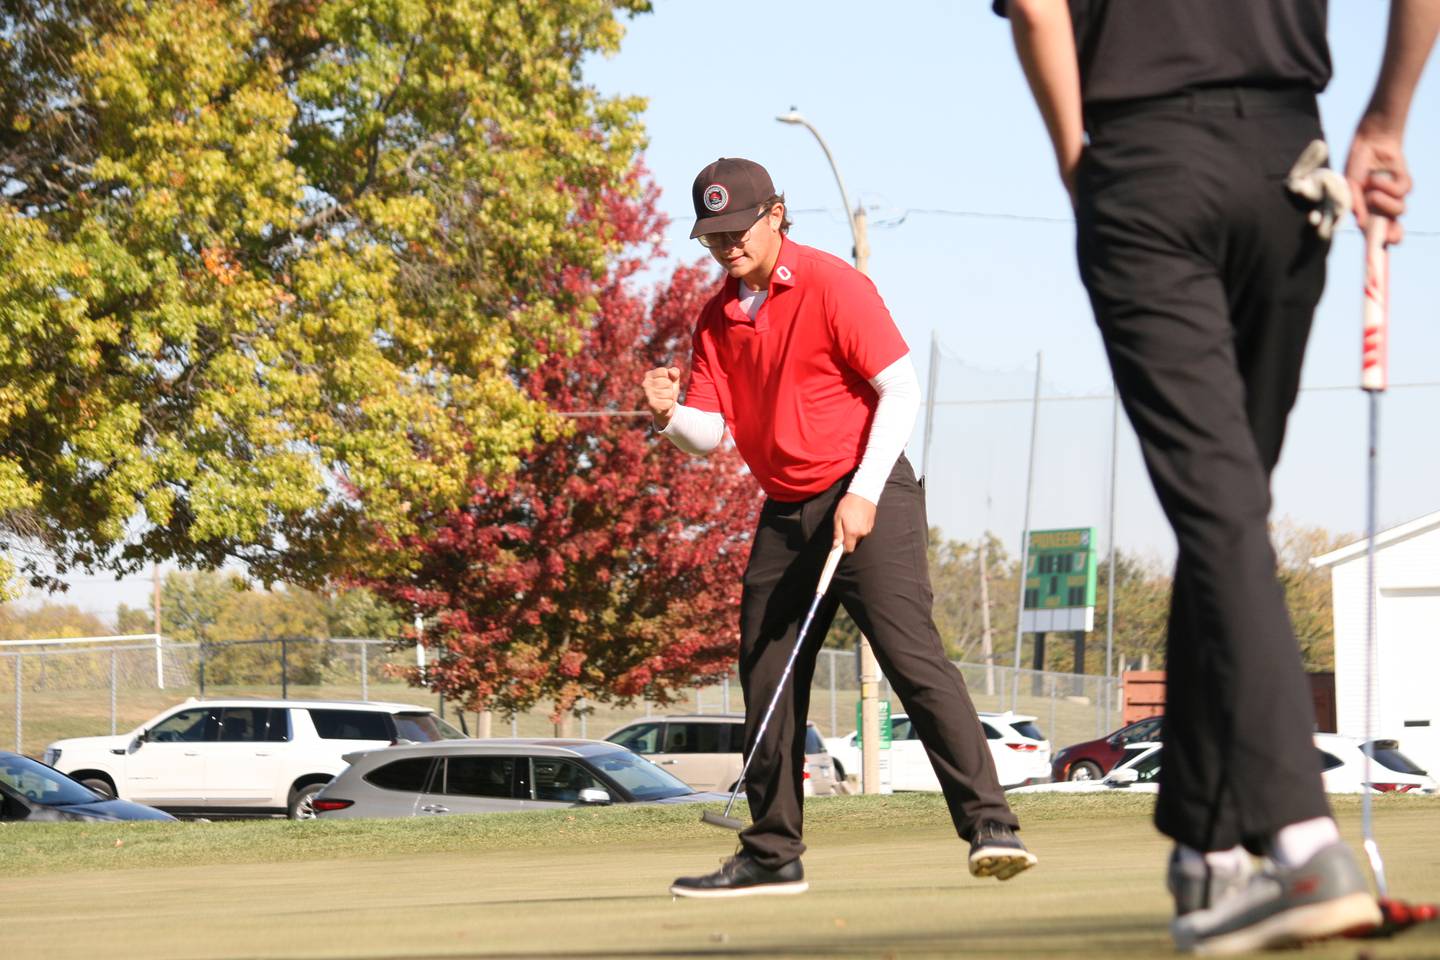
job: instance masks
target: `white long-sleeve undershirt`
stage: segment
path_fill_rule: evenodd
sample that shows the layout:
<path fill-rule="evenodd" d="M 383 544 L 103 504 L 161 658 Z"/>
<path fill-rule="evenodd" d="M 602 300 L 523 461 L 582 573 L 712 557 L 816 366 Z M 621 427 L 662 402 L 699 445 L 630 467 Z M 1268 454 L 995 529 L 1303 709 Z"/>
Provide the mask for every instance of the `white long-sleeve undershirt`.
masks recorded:
<path fill-rule="evenodd" d="M 723 415 L 677 404 L 673 410 L 670 422 L 659 433 L 666 437 L 680 449 L 693 455 L 704 455 L 714 450 L 724 438 L 725 426 Z"/>
<path fill-rule="evenodd" d="M 878 393 L 878 400 L 863 455 L 847 490 L 876 505 L 890 473 L 909 439 L 920 404 L 920 389 L 917 375 L 908 353 L 868 380 Z M 677 404 L 668 425 L 659 432 L 682 450 L 693 455 L 705 455 L 717 448 L 724 438 L 725 424 L 721 413 L 703 411 Z"/>
<path fill-rule="evenodd" d="M 862 459 L 849 485 L 848 491 L 876 505 L 890 474 L 910 437 L 921 401 L 918 377 L 908 353 L 868 380 L 879 395 Z"/>

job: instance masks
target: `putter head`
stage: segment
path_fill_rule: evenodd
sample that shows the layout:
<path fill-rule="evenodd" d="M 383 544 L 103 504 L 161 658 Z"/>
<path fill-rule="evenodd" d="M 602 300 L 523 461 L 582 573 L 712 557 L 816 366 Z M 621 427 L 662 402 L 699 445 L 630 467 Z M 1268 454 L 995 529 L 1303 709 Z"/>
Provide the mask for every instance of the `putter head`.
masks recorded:
<path fill-rule="evenodd" d="M 1388 897 L 1378 898 L 1382 919 L 1378 926 L 1358 934 L 1360 939 L 1384 939 L 1392 937 L 1419 924 L 1433 922 L 1440 918 L 1440 908 L 1433 904 L 1413 903 Z"/>
<path fill-rule="evenodd" d="M 738 819 L 707 810 L 702 812 L 701 823 L 736 832 L 744 830 L 744 824 Z"/>

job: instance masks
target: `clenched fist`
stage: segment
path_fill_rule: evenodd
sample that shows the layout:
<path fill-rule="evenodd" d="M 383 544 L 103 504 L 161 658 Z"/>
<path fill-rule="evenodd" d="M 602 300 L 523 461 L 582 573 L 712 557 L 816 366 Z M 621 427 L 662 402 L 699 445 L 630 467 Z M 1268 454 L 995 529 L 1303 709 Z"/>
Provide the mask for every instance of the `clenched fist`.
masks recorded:
<path fill-rule="evenodd" d="M 676 367 L 662 367 L 649 370 L 644 377 L 643 384 L 646 400 L 654 418 L 656 429 L 665 429 L 668 425 L 678 402 L 681 371 Z"/>

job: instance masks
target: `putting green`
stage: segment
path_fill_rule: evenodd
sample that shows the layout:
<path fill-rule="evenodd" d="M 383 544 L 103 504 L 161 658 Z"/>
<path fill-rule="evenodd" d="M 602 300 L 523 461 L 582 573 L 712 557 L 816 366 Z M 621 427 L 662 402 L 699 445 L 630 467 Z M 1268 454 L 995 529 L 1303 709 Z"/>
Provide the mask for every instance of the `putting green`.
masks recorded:
<path fill-rule="evenodd" d="M 1027 842 L 1041 857 L 1040 867 L 1007 883 L 972 880 L 937 795 L 890 798 L 850 797 L 811 803 L 805 863 L 812 890 L 803 896 L 700 902 L 671 900 L 665 889 L 675 875 L 708 871 L 731 849 L 729 835 L 700 825 L 695 809 L 626 810 L 424 821 L 119 825 L 11 825 L 0 828 L 0 848 L 12 869 L 0 869 L 0 957 L 166 958 L 727 957 L 924 957 L 1089 958 L 1170 956 L 1162 875 L 1167 846 L 1150 826 L 1148 800 L 1132 796 L 1015 798 Z M 1394 892 L 1414 900 L 1440 901 L 1440 798 L 1384 798 L 1376 818 Z M 1312 946 L 1300 957 L 1352 959 L 1365 949 L 1378 958 L 1440 957 L 1440 924 L 1387 943 Z M 1342 798 L 1336 810 L 1348 838 L 1358 835 L 1359 803 Z"/>

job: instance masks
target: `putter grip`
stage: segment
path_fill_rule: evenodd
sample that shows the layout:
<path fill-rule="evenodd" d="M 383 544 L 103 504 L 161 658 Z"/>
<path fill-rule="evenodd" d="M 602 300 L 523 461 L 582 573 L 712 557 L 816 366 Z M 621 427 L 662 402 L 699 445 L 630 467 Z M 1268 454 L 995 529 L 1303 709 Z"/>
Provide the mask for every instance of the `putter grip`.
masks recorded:
<path fill-rule="evenodd" d="M 835 544 L 828 556 L 817 585 L 816 596 L 824 595 L 828 589 L 831 580 L 840 560 L 843 556 L 844 551 L 843 544 Z"/>
<path fill-rule="evenodd" d="M 1386 241 L 1389 219 L 1372 213 L 1365 232 L 1365 277 L 1363 315 L 1362 365 L 1361 388 L 1370 392 L 1382 392 L 1388 387 L 1388 343 L 1389 265 Z"/>

